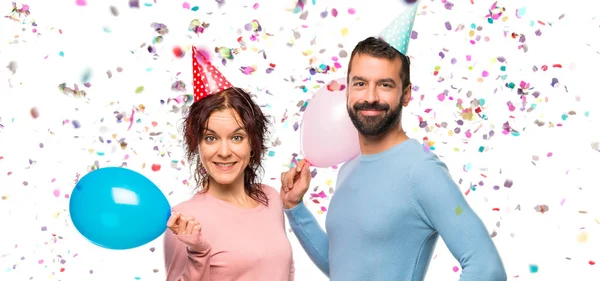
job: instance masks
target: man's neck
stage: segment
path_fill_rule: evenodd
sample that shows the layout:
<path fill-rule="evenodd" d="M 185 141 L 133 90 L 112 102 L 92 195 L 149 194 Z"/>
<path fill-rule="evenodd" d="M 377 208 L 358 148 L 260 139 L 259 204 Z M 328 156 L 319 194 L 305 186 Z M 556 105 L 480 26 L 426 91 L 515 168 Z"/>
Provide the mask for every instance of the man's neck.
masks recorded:
<path fill-rule="evenodd" d="M 379 136 L 374 137 L 366 136 L 359 134 L 359 139 L 361 154 L 368 155 L 380 153 L 385 151 L 409 139 L 408 137 L 404 132 L 400 126 L 391 130 Z"/>

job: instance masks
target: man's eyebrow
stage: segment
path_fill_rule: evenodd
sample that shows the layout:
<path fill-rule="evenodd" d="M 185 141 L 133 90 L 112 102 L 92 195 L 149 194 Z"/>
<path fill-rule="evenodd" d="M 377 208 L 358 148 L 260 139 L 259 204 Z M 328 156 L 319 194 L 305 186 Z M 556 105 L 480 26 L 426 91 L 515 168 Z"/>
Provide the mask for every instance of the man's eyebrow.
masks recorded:
<path fill-rule="evenodd" d="M 394 80 L 391 78 L 385 78 L 377 80 L 377 83 L 381 84 L 382 83 L 389 83 L 394 85 L 395 87 L 396 83 L 395 80 Z M 367 79 L 363 77 L 359 76 L 353 76 L 351 80 L 352 81 L 367 81 Z"/>

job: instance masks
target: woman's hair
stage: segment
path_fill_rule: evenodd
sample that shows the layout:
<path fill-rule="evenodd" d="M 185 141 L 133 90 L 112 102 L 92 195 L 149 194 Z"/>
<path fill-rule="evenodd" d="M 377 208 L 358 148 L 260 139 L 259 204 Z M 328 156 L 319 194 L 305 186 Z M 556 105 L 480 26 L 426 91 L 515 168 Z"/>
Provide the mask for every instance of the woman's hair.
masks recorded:
<path fill-rule="evenodd" d="M 244 189 L 249 196 L 260 203 L 268 206 L 268 199 L 261 187 L 260 177 L 264 171 L 262 164 L 263 154 L 267 151 L 266 144 L 269 121 L 260 108 L 251 98 L 250 94 L 239 88 L 232 87 L 210 95 L 209 95 L 192 104 L 188 114 L 184 121 L 184 134 L 186 154 L 188 160 L 192 166 L 195 164 L 195 169 L 194 176 L 197 184 L 196 188 L 207 187 L 201 192 L 206 192 L 208 188 L 208 180 L 209 176 L 200 159 L 198 147 L 206 133 L 208 120 L 213 112 L 228 109 L 234 110 L 239 116 L 241 120 L 237 120 L 247 133 L 251 150 L 251 156 L 248 165 L 244 171 Z"/>

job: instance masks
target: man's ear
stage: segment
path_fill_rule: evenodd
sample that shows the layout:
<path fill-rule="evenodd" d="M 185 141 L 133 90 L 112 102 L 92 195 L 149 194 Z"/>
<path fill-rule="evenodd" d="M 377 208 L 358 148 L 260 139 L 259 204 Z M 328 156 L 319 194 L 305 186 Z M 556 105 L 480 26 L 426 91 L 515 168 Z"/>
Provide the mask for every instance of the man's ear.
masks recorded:
<path fill-rule="evenodd" d="M 409 84 L 404 90 L 401 98 L 401 102 L 402 106 L 407 107 L 411 99 L 412 91 L 412 84 Z"/>

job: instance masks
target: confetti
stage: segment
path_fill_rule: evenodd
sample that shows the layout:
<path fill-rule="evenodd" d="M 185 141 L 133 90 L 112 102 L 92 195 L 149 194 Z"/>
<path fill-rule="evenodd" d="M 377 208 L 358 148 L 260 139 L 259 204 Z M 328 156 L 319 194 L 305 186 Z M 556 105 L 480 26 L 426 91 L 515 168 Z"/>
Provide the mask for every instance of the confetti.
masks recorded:
<path fill-rule="evenodd" d="M 265 184 L 277 187 L 280 173 L 303 158 L 298 140 L 304 112 L 320 86 L 332 91 L 346 90 L 345 85 L 330 82 L 345 76 L 352 49 L 358 38 L 370 34 L 384 37 L 411 59 L 412 100 L 402 113 L 403 128 L 409 136 L 422 142 L 424 152 L 440 155 L 467 201 L 490 229 L 490 235 L 507 256 L 520 253 L 507 245 L 534 245 L 542 236 L 552 240 L 557 249 L 571 248 L 567 259 L 559 251 L 533 250 L 524 257 L 505 263 L 509 275 L 522 280 L 534 275 L 539 280 L 550 280 L 565 272 L 593 277 L 596 271 L 599 216 L 594 191 L 599 180 L 594 164 L 600 155 L 599 117 L 593 79 L 585 79 L 600 63 L 599 43 L 590 34 L 598 33 L 598 17 L 591 16 L 593 9 L 573 8 L 566 0 L 548 5 L 543 0 L 524 3 L 469 1 L 397 1 L 396 6 L 374 7 L 376 14 L 359 1 L 290 1 L 285 8 L 257 2 L 216 1 L 204 5 L 191 1 L 150 1 L 128 0 L 121 6 L 100 1 L 75 0 L 56 4 L 6 2 L 2 24 L 3 39 L 0 53 L 5 59 L 1 72 L 0 92 L 7 97 L 0 104 L 0 199 L 0 216 L 10 223 L 14 219 L 33 223 L 32 236 L 9 235 L 10 246 L 0 248 L 0 259 L 6 279 L 56 279 L 64 280 L 109 279 L 164 280 L 161 243 L 155 241 L 144 247 L 109 256 L 74 232 L 68 211 L 69 192 L 82 175 L 101 167 L 116 166 L 137 169 L 158 184 L 173 203 L 188 199 L 195 183 L 183 151 L 180 123 L 193 101 L 192 74 L 188 65 L 193 45 L 237 85 L 248 90 L 272 120 L 273 131 L 265 156 Z M 317 218 L 324 219 L 336 189 L 336 176 L 342 164 L 328 168 L 311 168 L 312 184 L 304 201 Z M 450 275 L 458 277 L 462 268 L 444 246 L 438 246 L 429 275 L 436 280 L 447 280 Z M 297 280 L 310 279 L 319 275 L 316 268 L 298 267 Z M 131 267 L 130 259 L 149 257 L 141 266 Z M 464 216 L 466 206 L 453 206 L 454 216 Z M 55 10 L 68 17 L 55 21 Z"/>

